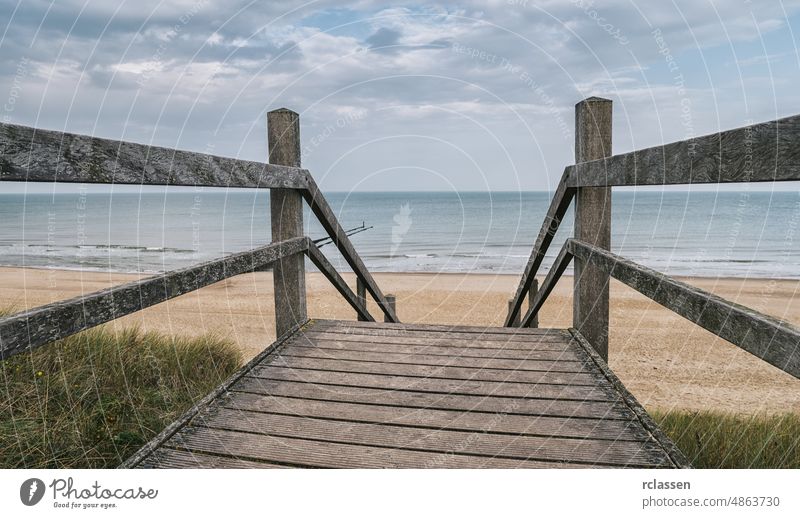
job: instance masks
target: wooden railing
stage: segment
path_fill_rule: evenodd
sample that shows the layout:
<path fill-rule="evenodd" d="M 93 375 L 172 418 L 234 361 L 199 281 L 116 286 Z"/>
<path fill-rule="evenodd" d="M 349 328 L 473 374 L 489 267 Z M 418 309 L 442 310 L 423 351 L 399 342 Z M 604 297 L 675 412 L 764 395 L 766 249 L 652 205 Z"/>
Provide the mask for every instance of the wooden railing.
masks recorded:
<path fill-rule="evenodd" d="M 309 172 L 300 166 L 299 115 L 289 110 L 281 109 L 268 113 L 269 164 L 39 129 L 0 123 L 0 180 L 4 181 L 171 185 L 237 188 L 270 188 L 272 244 L 63 301 L 57 302 L 0 318 L 0 360 L 12 356 L 237 275 L 272 267 L 275 292 L 276 333 L 279 337 L 307 321 L 304 258 L 305 254 L 353 308 L 359 319 L 374 321 L 366 306 L 366 300 L 357 296 L 313 242 L 303 234 L 303 200 L 307 203 L 357 278 L 374 299 L 387 321 L 398 322 L 392 298 L 386 298 L 365 266 Z"/>
<path fill-rule="evenodd" d="M 505 325 L 526 327 L 533 323 L 546 299 L 571 261 L 575 261 L 573 327 L 607 362 L 608 350 L 609 277 L 613 277 L 698 325 L 796 377 L 800 377 L 800 329 L 791 324 L 728 301 L 618 256 L 610 252 L 611 187 L 628 186 L 783 181 L 800 181 L 800 115 L 624 154 L 611 156 L 611 101 L 592 97 L 576 105 L 576 164 L 566 168 L 552 199 L 515 295 L 510 302 Z M 531 295 L 528 311 L 520 318 L 523 301 L 532 286 L 553 238 L 573 200 L 575 204 L 575 237 L 566 241 L 539 289 Z"/>

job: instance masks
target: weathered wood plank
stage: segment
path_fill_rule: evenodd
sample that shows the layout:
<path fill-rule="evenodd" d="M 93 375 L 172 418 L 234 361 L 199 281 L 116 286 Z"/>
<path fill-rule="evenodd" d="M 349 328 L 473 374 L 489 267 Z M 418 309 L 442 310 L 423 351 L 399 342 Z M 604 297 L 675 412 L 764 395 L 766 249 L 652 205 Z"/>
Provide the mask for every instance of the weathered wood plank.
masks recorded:
<path fill-rule="evenodd" d="M 332 265 L 313 242 L 310 241 L 307 253 L 312 262 L 324 275 L 357 313 L 359 319 L 370 322 L 374 322 L 374 319 L 367 310 L 365 300 L 361 297 L 354 294 L 347 284 Z"/>
<path fill-rule="evenodd" d="M 249 376 L 272 380 L 286 380 L 330 385 L 375 388 L 387 390 L 406 390 L 448 394 L 475 395 L 488 396 L 574 400 L 583 401 L 613 401 L 619 397 L 607 387 L 601 386 L 537 384 L 510 383 L 470 380 L 436 379 L 379 374 L 368 374 L 330 371 L 315 369 L 291 369 L 270 365 L 256 367 L 250 372 Z"/>
<path fill-rule="evenodd" d="M 280 437 L 198 427 L 188 428 L 177 435 L 168 443 L 169 447 L 211 454 L 218 454 L 301 467 L 336 468 L 346 467 L 368 469 L 391 468 L 421 468 L 432 458 L 431 453 L 394 449 L 332 443 L 328 442 Z M 542 468 L 565 467 L 560 463 L 504 459 L 461 455 L 449 455 L 436 467 L 443 468 Z M 570 467 L 581 467 L 581 465 L 570 465 Z"/>
<path fill-rule="evenodd" d="M 431 464 L 418 467 L 435 467 L 436 458 L 451 455 L 472 455 L 499 458 L 587 464 L 592 465 L 611 465 L 625 467 L 649 467 L 669 464 L 669 460 L 656 444 L 637 442 L 531 436 L 517 436 L 511 442 L 506 435 L 494 434 L 490 431 L 470 432 L 426 429 L 369 423 L 354 422 L 344 424 L 338 421 L 287 415 L 266 414 L 239 410 L 222 409 L 212 415 L 202 418 L 202 424 L 207 427 L 284 437 L 316 440 L 404 450 L 423 451 L 441 455 L 432 456 Z"/>
<path fill-rule="evenodd" d="M 436 324 L 420 323 L 389 323 L 383 322 L 369 323 L 363 322 L 320 319 L 314 319 L 314 325 L 318 327 L 333 328 L 348 330 L 366 329 L 371 330 L 393 329 L 424 333 L 442 332 L 448 334 L 452 332 L 474 333 L 482 335 L 497 335 L 495 334 L 522 336 L 555 336 L 571 340 L 571 335 L 563 329 L 545 328 L 532 328 L 524 329 L 501 327 L 493 327 L 469 325 Z"/>
<path fill-rule="evenodd" d="M 392 322 L 398 322 L 396 315 L 392 309 L 372 276 L 357 253 L 346 233 L 312 177 L 308 175 L 307 184 L 303 193 L 307 203 L 340 252 L 343 257 L 357 277 L 361 278 L 365 286 L 386 317 Z"/>
<path fill-rule="evenodd" d="M 509 328 L 520 312 L 525 296 L 528 292 L 555 235 L 575 195 L 575 188 L 567 187 L 567 171 L 565 170 L 554 194 L 530 256 L 526 264 L 521 280 L 514 297 L 511 310 L 507 316 L 504 325 Z"/>
<path fill-rule="evenodd" d="M 329 334 L 338 334 L 342 336 L 369 336 L 379 340 L 386 338 L 413 338 L 422 337 L 434 340 L 443 339 L 481 341 L 522 344 L 552 342 L 569 342 L 569 338 L 560 333 L 540 334 L 527 333 L 521 329 L 519 334 L 514 335 L 510 334 L 476 333 L 456 331 L 446 332 L 435 331 L 430 333 L 401 329 L 368 329 L 360 327 L 347 328 L 346 326 L 315 327 L 313 332 Z"/>
<path fill-rule="evenodd" d="M 460 347 L 453 345 L 444 346 L 412 345 L 393 344 L 390 351 L 410 355 L 423 354 L 447 357 L 501 359 L 517 360 L 521 359 L 561 361 L 581 361 L 571 349 L 553 350 L 542 350 L 527 348 L 516 349 L 472 347 Z M 324 350 L 336 350 L 357 352 L 381 353 L 387 351 L 387 345 L 370 342 L 362 342 L 324 339 L 317 339 L 311 340 L 309 334 L 292 342 L 292 346 Z"/>
<path fill-rule="evenodd" d="M 294 347 L 283 352 L 282 356 L 287 357 L 310 358 L 341 360 L 348 360 L 364 362 L 434 366 L 464 367 L 482 369 L 494 369 L 522 371 L 586 372 L 586 364 L 576 361 L 512 359 L 472 358 L 465 358 L 418 354 L 411 355 L 399 353 L 329 350 L 323 350 L 307 347 Z"/>
<path fill-rule="evenodd" d="M 301 253 L 307 248 L 308 238 L 303 237 L 261 247 L 170 272 L 99 291 L 94 293 L 46 305 L 0 319 L 0 360 L 29 350 L 181 295 L 272 263 L 282 257 Z"/>
<path fill-rule="evenodd" d="M 521 322 L 521 327 L 528 327 L 536 317 L 543 304 L 558 282 L 572 259 L 572 255 L 569 251 L 566 246 L 562 247 L 552 266 Z"/>
<path fill-rule="evenodd" d="M 281 188 L 305 189 L 309 172 L 298 168 L 285 167 L 200 153 L 34 128 L 0 122 L 0 181 L 104 183 L 155 185 L 174 185 L 220 187 Z"/>
<path fill-rule="evenodd" d="M 569 166 L 567 185 L 571 187 L 606 186 L 627 186 L 784 181 L 800 181 L 800 115 L 789 117 L 695 138 L 613 156 L 605 159 Z"/>
<path fill-rule="evenodd" d="M 494 381 L 509 383 L 588 385 L 594 385 L 597 380 L 596 376 L 588 372 L 577 373 L 550 371 L 543 372 L 537 371 L 514 371 L 491 369 L 474 369 L 458 367 L 393 364 L 386 364 L 340 360 L 311 359 L 277 356 L 271 360 L 271 365 L 302 369 L 326 370 L 344 372 L 371 374 L 377 374 L 461 380 Z"/>
<path fill-rule="evenodd" d="M 241 380 L 233 387 L 234 391 L 273 396 L 369 404 L 379 402 L 384 405 L 406 408 L 416 408 L 496 413 L 501 411 L 517 415 L 632 420 L 635 415 L 617 402 L 578 401 L 572 400 L 517 398 L 431 393 L 427 392 L 403 391 L 347 386 L 323 386 L 319 384 L 279 380 L 270 380 L 248 377 Z"/>
<path fill-rule="evenodd" d="M 318 332 L 312 329 L 304 333 L 297 340 L 307 339 L 311 341 L 320 340 L 328 340 L 391 345 L 422 345 L 453 347 L 471 347 L 485 349 L 490 348 L 508 350 L 538 350 L 561 351 L 568 349 L 569 345 L 560 338 L 556 340 L 534 341 L 525 342 L 511 339 L 507 340 L 467 339 L 429 338 L 422 336 L 375 336 L 364 334 L 341 333 L 322 331 Z"/>
<path fill-rule="evenodd" d="M 161 448 L 150 456 L 140 467 L 145 468 L 176 469 L 191 469 L 195 468 L 208 469 L 253 469 L 276 468 L 285 468 L 286 466 L 264 462 L 257 462 L 229 457 L 190 452 L 166 448 Z"/>
<path fill-rule="evenodd" d="M 565 244 L 573 255 L 582 257 L 625 284 L 665 307 L 763 360 L 800 379 L 800 329 L 791 324 L 734 303 L 633 262 L 612 253 L 575 240 L 570 240 Z"/>
<path fill-rule="evenodd" d="M 641 429 L 636 421 L 616 420 L 605 420 L 540 416 L 524 416 L 506 413 L 514 408 L 512 403 L 494 413 L 478 413 L 432 409 L 417 409 L 399 410 L 395 407 L 378 404 L 364 404 L 262 396 L 257 394 L 235 393 L 222 404 L 226 408 L 273 414 L 292 415 L 355 422 L 379 423 L 424 428 L 428 430 L 446 430 L 486 433 L 501 433 L 532 436 L 583 438 L 592 438 L 600 440 L 640 442 L 648 437 L 636 431 Z"/>

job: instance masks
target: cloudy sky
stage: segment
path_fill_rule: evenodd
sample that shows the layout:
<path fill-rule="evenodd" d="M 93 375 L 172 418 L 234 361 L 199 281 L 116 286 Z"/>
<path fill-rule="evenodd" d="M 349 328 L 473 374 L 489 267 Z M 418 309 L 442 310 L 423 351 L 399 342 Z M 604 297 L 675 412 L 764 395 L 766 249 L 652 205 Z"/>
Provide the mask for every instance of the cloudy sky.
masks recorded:
<path fill-rule="evenodd" d="M 800 38 L 800 0 L 708 1 L 467 0 L 443 3 L 342 1 L 142 0 L 115 2 L 104 0 L 0 0 L 0 20 L 6 21 L 0 42 L 0 93 L 3 121 L 264 161 L 266 111 L 285 106 L 301 113 L 304 162 L 326 190 L 536 190 L 554 187 L 565 165 L 573 161 L 573 105 L 582 98 L 597 94 L 614 100 L 614 152 L 621 152 L 800 113 L 800 61 L 796 38 Z"/>

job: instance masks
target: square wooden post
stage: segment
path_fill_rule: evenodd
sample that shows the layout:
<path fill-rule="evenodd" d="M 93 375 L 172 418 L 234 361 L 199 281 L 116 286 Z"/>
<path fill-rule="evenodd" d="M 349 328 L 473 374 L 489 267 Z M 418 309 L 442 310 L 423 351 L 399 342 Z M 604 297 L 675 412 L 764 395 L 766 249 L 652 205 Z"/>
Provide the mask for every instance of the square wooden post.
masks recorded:
<path fill-rule="evenodd" d="M 276 324 L 276 333 L 279 338 L 294 326 L 305 323 L 307 318 L 305 279 L 305 259 L 303 253 L 281 259 L 275 263 L 273 270 Z M 301 167 L 301 150 L 299 130 L 299 115 L 290 110 L 283 108 L 267 113 L 267 124 L 269 159 L 270 164 Z M 301 193 L 294 189 L 270 189 L 270 205 L 272 242 L 277 242 L 303 235 L 303 201 Z"/>
<path fill-rule="evenodd" d="M 357 276 L 356 287 L 356 292 L 357 298 L 362 307 L 366 308 L 367 301 L 366 298 L 366 287 L 364 283 Z M 359 321 L 366 321 L 367 319 L 358 314 L 356 319 Z"/>
<path fill-rule="evenodd" d="M 386 294 L 385 297 L 389 307 L 390 307 L 392 312 L 396 315 L 396 296 L 393 294 Z M 384 315 L 384 322 L 391 322 L 391 320 L 388 316 Z"/>
<path fill-rule="evenodd" d="M 538 279 L 534 278 L 531 284 L 528 295 L 528 307 L 530 308 L 531 305 L 538 292 Z M 533 318 L 529 326 L 531 328 L 539 328 L 539 323 L 538 312 Z"/>
<path fill-rule="evenodd" d="M 609 277 L 598 269 L 575 258 L 574 263 L 573 325 L 607 362 L 608 358 L 609 294 Z M 611 156 L 612 140 L 612 100 L 592 97 L 577 103 L 575 111 L 575 161 L 578 163 L 600 159 Z M 611 248 L 611 187 L 585 187 L 576 189 L 574 233 L 575 238 L 607 250 Z"/>

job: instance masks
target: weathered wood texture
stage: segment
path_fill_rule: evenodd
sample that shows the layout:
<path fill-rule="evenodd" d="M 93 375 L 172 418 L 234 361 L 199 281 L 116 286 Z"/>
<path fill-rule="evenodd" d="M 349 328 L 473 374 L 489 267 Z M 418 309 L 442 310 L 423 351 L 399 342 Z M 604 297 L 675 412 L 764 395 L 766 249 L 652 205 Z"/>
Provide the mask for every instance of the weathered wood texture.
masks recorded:
<path fill-rule="evenodd" d="M 566 269 L 573 257 L 565 245 L 560 251 L 540 288 L 531 302 L 528 310 L 526 314 L 522 319 L 521 324 L 522 327 L 528 327 L 538 313 L 546 299 L 552 291 Z"/>
<path fill-rule="evenodd" d="M 29 350 L 181 295 L 239 274 L 246 273 L 275 262 L 281 258 L 290 255 L 301 255 L 311 241 L 303 237 L 269 245 L 218 259 L 81 296 L 35 308 L 0 319 L 0 359 Z"/>
<path fill-rule="evenodd" d="M 788 373 L 800 379 L 800 330 L 791 324 L 728 301 L 597 247 L 570 239 L 565 245 L 575 257 L 588 260 L 608 274 L 676 313 Z"/>
<path fill-rule="evenodd" d="M 294 326 L 307 320 L 307 311 L 305 277 L 305 258 L 301 255 L 282 257 L 273 267 L 273 273 L 276 331 L 279 336 Z M 299 168 L 301 163 L 300 127 L 298 114 L 288 109 L 279 109 L 267 113 L 269 163 Z M 279 188 L 270 190 L 270 218 L 273 243 L 304 236 L 303 219 L 303 199 L 300 190 Z"/>
<path fill-rule="evenodd" d="M 366 295 L 366 288 L 362 280 L 357 276 L 356 283 L 356 295 L 361 306 L 366 307 L 367 302 Z M 357 321 L 366 321 L 366 319 L 359 313 L 357 317 Z"/>
<path fill-rule="evenodd" d="M 571 187 L 606 186 L 626 186 L 783 181 L 800 181 L 800 146 L 796 145 L 800 137 L 800 115 L 790 117 L 677 142 L 613 156 L 607 159 L 578 164 L 569 167 L 567 185 Z"/>
<path fill-rule="evenodd" d="M 308 256 L 312 262 L 333 285 L 357 313 L 359 320 L 368 321 L 374 321 L 374 319 L 367 310 L 364 298 L 355 295 L 344 280 L 315 244 L 309 240 L 309 245 L 307 251 Z"/>
<path fill-rule="evenodd" d="M 532 281 L 528 294 L 529 308 L 533 305 L 533 301 L 534 301 L 538 293 L 539 289 L 539 285 L 538 281 L 535 277 Z M 530 322 L 527 327 L 534 328 L 538 328 L 539 326 L 538 312 L 534 313 Z"/>
<path fill-rule="evenodd" d="M 676 467 L 667 447 L 642 423 L 642 418 L 570 333 L 561 330 L 495 329 L 460 326 L 452 336 L 444 326 L 416 326 L 385 323 L 313 321 L 256 362 L 169 434 L 152 442 L 126 466 L 143 467 L 225 467 L 291 466 L 295 467 L 412 468 L 611 467 Z M 433 347 L 387 343 L 387 338 L 402 338 L 411 333 L 418 339 L 445 342 Z M 487 334 L 496 338 L 495 347 L 487 350 L 509 358 L 495 357 L 473 347 Z M 558 340 L 561 351 L 544 355 L 536 347 L 539 340 Z M 327 335 L 369 338 L 353 347 Z M 503 336 L 513 347 L 507 350 L 500 346 Z M 580 384 L 568 384 L 569 377 L 582 380 Z"/>
<path fill-rule="evenodd" d="M 277 166 L 263 163 L 134 143 L 40 129 L 11 124 L 0 123 L 0 180 L 7 181 L 99 183 L 200 186 L 217 187 L 282 188 L 304 189 L 307 183 L 308 172 L 298 168 Z"/>
<path fill-rule="evenodd" d="M 530 256 L 528 260 L 508 314 L 504 324 L 507 327 L 512 327 L 513 322 L 518 318 L 525 296 L 529 291 L 552 241 L 575 195 L 575 189 L 566 186 L 566 170 L 554 194 Z"/>
<path fill-rule="evenodd" d="M 608 275 L 580 258 L 574 263 L 573 316 L 573 325 L 595 348 L 599 355 L 607 361 L 608 357 L 609 295 Z M 612 139 L 612 101 L 593 96 L 580 102 L 575 106 L 575 162 L 580 163 L 603 158 L 611 155 Z M 610 187 L 579 187 L 575 195 L 574 237 L 605 250 L 611 249 L 611 209 L 612 195 Z"/>
<path fill-rule="evenodd" d="M 366 289 L 371 295 L 387 319 L 392 322 L 398 322 L 397 316 L 386 300 L 381 290 L 357 253 L 345 231 L 341 226 L 333 211 L 322 194 L 313 178 L 309 175 L 307 188 L 303 191 L 305 198 L 311 209 L 338 249 L 356 276 L 362 280 Z"/>

